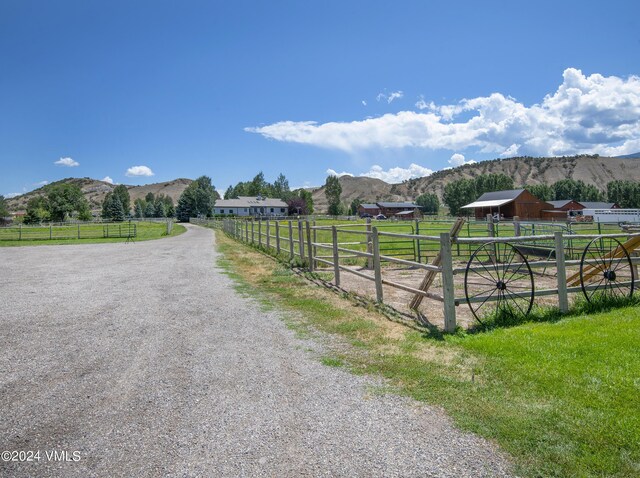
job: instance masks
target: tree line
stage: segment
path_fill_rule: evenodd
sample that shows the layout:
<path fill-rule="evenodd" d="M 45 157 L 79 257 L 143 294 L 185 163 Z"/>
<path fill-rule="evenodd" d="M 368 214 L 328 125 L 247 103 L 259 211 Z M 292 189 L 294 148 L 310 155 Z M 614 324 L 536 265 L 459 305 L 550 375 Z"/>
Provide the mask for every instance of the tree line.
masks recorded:
<path fill-rule="evenodd" d="M 623 208 L 640 208 L 640 183 L 624 180 L 615 180 L 607 183 L 606 190 L 602 191 L 595 186 L 581 180 L 563 179 L 550 185 L 542 184 L 522 186 L 532 194 L 543 201 L 566 200 L 575 200 L 579 202 L 605 202 L 616 203 Z M 471 214 L 470 210 L 461 210 L 462 206 L 474 202 L 483 194 L 487 192 L 515 189 L 512 178 L 503 174 L 485 174 L 472 179 L 459 179 L 446 185 L 443 194 L 443 201 L 449 209 L 451 215 Z"/>
<path fill-rule="evenodd" d="M 312 214 L 314 210 L 314 206 L 311 192 L 304 189 L 299 189 L 295 191 L 291 191 L 287 178 L 281 172 L 274 182 L 270 183 L 265 180 L 264 174 L 261 170 L 251 181 L 239 182 L 234 186 L 230 185 L 225 192 L 224 199 L 235 199 L 241 196 L 253 197 L 274 198 L 280 199 L 288 205 L 288 215 L 308 215 Z"/>

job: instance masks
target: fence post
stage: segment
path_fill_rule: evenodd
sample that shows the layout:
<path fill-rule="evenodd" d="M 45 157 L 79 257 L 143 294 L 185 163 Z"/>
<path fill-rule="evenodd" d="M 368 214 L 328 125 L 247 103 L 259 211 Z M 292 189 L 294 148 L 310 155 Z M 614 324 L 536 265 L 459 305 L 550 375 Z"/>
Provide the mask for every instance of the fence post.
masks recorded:
<path fill-rule="evenodd" d="M 383 295 L 382 280 L 380 259 L 379 244 L 379 239 L 378 234 L 377 227 L 372 227 L 372 236 L 373 264 L 375 281 L 376 293 L 376 298 L 377 302 L 382 303 L 383 301 Z"/>
<path fill-rule="evenodd" d="M 22 226 L 24 225 L 20 224 L 19 229 L 19 239 L 17 240 L 21 241 L 22 237 Z"/>
<path fill-rule="evenodd" d="M 562 230 L 554 232 L 555 240 L 555 252 L 557 268 L 557 283 L 559 306 L 560 312 L 564 313 L 568 312 L 569 308 L 567 289 L 566 269 L 565 262 L 565 254 Z"/>
<path fill-rule="evenodd" d="M 270 222 L 267 218 L 266 223 L 266 247 L 268 251 L 270 247 Z"/>
<path fill-rule="evenodd" d="M 520 217 L 518 216 L 514 216 L 513 218 L 514 230 L 514 234 L 515 236 L 519 236 L 521 235 L 520 224 Z"/>
<path fill-rule="evenodd" d="M 317 230 L 315 229 L 316 225 L 316 220 L 314 219 L 312 223 L 313 227 L 312 231 L 312 235 L 313 243 L 317 243 Z M 313 258 L 317 257 L 317 246 L 313 245 Z M 318 264 L 316 260 L 314 263 L 314 268 L 318 268 Z"/>
<path fill-rule="evenodd" d="M 493 221 L 493 217 L 491 214 L 487 214 L 487 220 L 488 236 L 491 237 L 495 237 L 495 226 Z"/>
<path fill-rule="evenodd" d="M 276 220 L 275 225 L 276 246 L 276 253 L 279 255 L 281 251 L 280 243 L 279 228 L 279 222 L 280 221 Z"/>
<path fill-rule="evenodd" d="M 334 276 L 334 282 L 337 287 L 341 286 L 340 285 L 340 278 L 339 257 L 337 231 L 335 224 L 332 228 L 332 238 L 333 254 Z"/>
<path fill-rule="evenodd" d="M 444 328 L 446 332 L 454 332 L 456 327 L 455 294 L 453 274 L 453 269 L 451 245 L 451 238 L 449 233 L 440 233 L 440 245 L 442 276 L 442 281 L 444 304 Z"/>
<path fill-rule="evenodd" d="M 415 250 L 417 255 L 417 260 L 416 260 L 419 264 L 421 261 L 421 257 L 420 240 L 416 238 L 415 243 L 416 241 L 416 246 Z M 419 220 L 417 218 L 415 221 L 415 234 L 418 235 L 420 234 L 419 224 Z"/>
<path fill-rule="evenodd" d="M 293 231 L 292 222 L 290 219 L 288 222 L 289 239 L 289 243 L 290 259 L 293 260 L 294 258 L 294 250 Z"/>
<path fill-rule="evenodd" d="M 314 264 L 313 259 L 314 258 L 313 251 L 311 236 L 311 232 L 310 221 L 306 220 L 305 223 L 306 228 L 307 246 L 307 251 L 309 264 L 308 267 L 310 272 L 313 272 L 314 268 Z"/>
<path fill-rule="evenodd" d="M 367 253 L 372 254 L 373 252 L 372 237 L 371 233 L 366 235 L 367 245 Z M 371 218 L 367 218 L 366 221 L 366 231 L 369 233 L 373 232 L 372 231 Z M 373 260 L 370 256 L 367 260 L 367 268 L 369 269 L 373 269 L 374 265 L 373 264 Z"/>
<path fill-rule="evenodd" d="M 254 220 L 252 217 L 251 222 L 251 243 L 253 246 L 254 242 Z"/>
<path fill-rule="evenodd" d="M 304 261 L 305 254 L 304 253 L 304 238 L 302 222 L 301 220 L 298 220 L 298 234 L 299 250 L 299 254 L 301 261 Z"/>
<path fill-rule="evenodd" d="M 81 238 L 80 225 L 79 223 L 78 225 L 78 239 L 80 239 Z"/>
<path fill-rule="evenodd" d="M 262 245 L 262 234 L 261 230 L 262 228 L 261 223 L 262 225 L 262 221 L 260 218 L 258 221 L 258 244 L 260 248 Z"/>

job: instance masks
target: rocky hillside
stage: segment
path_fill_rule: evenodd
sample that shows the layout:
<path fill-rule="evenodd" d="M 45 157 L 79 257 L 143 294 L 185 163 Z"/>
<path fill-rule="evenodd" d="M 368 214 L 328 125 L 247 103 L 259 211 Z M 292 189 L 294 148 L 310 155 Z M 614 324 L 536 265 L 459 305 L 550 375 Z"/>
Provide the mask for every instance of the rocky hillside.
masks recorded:
<path fill-rule="evenodd" d="M 538 184 L 552 184 L 562 179 L 571 179 L 580 180 L 604 190 L 608 182 L 615 180 L 625 180 L 640 181 L 640 154 L 633 157 L 615 158 L 586 156 L 542 158 L 525 157 L 486 161 L 437 172 L 430 176 L 406 181 L 400 184 L 388 184 L 381 180 L 363 177 L 342 176 L 339 180 L 343 190 L 342 195 L 343 202 L 349 203 L 356 198 L 364 202 L 391 201 L 412 201 L 422 193 L 436 193 L 441 199 L 446 184 L 462 178 L 473 178 L 482 174 L 501 173 L 513 177 L 515 187 Z M 324 212 L 328 208 L 323 186 L 312 191 L 316 212 Z"/>
<path fill-rule="evenodd" d="M 181 178 L 171 181 L 140 186 L 127 186 L 129 191 L 132 203 L 136 198 L 143 198 L 150 192 L 155 195 L 159 194 L 163 194 L 172 198 L 175 204 L 184 190 L 193 180 Z M 92 209 L 100 209 L 105 196 L 115 188 L 115 185 L 103 181 L 87 178 L 67 178 L 51 184 L 68 183 L 75 184 L 81 188 Z M 22 211 L 26 209 L 26 205 L 30 198 L 39 195 L 44 195 L 44 187 L 7 200 L 8 207 L 12 211 Z"/>
<path fill-rule="evenodd" d="M 446 184 L 462 178 L 473 178 L 481 174 L 502 173 L 512 177 L 516 187 L 538 184 L 552 184 L 563 179 L 581 180 L 588 184 L 592 184 L 604 191 L 608 182 L 615 180 L 625 180 L 640 181 L 640 158 L 616 158 L 585 156 L 575 157 L 541 158 L 523 157 L 489 161 L 485 161 L 452 169 L 437 172 L 427 177 L 410 180 L 394 186 L 391 192 L 409 198 L 413 198 L 425 192 L 435 193 L 441 198 Z"/>
<path fill-rule="evenodd" d="M 342 193 L 341 198 L 343 203 L 349 204 L 355 199 L 359 199 L 365 202 L 392 201 L 401 201 L 406 199 L 402 196 L 392 192 L 394 185 L 389 184 L 379 179 L 364 177 L 359 177 L 343 176 L 339 178 L 339 182 L 342 187 Z M 314 203 L 314 210 L 321 213 L 327 211 L 328 207 L 328 203 L 325 194 L 325 186 L 312 190 L 312 196 Z"/>

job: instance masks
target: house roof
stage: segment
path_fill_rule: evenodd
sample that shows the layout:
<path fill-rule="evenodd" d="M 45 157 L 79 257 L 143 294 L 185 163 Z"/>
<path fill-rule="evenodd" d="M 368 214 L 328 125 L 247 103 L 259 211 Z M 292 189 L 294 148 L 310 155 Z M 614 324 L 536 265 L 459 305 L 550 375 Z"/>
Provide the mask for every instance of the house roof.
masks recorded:
<path fill-rule="evenodd" d="M 366 209 L 377 209 L 380 207 L 376 204 L 365 203 L 360 205 Z"/>
<path fill-rule="evenodd" d="M 583 205 L 588 209 L 609 209 L 613 208 L 616 204 L 617 203 L 601 202 L 581 202 L 579 203 Z"/>
<path fill-rule="evenodd" d="M 380 207 L 389 208 L 395 208 L 414 209 L 419 207 L 417 204 L 405 202 L 380 202 L 376 204 Z"/>
<path fill-rule="evenodd" d="M 497 207 L 509 203 L 513 201 L 524 192 L 524 189 L 517 189 L 513 190 L 508 190 L 489 192 L 483 194 L 476 201 L 461 207 L 464 208 Z"/>
<path fill-rule="evenodd" d="M 214 207 L 225 207 L 229 208 L 240 207 L 244 208 L 255 207 L 288 207 L 286 203 L 280 199 L 272 198 L 259 198 L 252 196 L 249 197 L 241 196 L 236 199 L 217 200 Z"/>
<path fill-rule="evenodd" d="M 562 208 L 562 207 L 575 200 L 570 199 L 566 200 L 545 201 L 550 204 L 555 208 Z M 577 204 L 581 204 L 583 203 L 579 203 Z"/>

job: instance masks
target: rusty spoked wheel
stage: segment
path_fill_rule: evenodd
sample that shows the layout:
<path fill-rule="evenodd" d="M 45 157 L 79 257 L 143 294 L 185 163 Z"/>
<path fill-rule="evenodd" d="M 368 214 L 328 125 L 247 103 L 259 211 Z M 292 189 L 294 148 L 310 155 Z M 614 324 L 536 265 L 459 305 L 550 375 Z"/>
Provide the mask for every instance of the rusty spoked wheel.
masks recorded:
<path fill-rule="evenodd" d="M 587 301 L 591 302 L 598 297 L 606 297 L 610 298 L 621 297 L 629 297 L 633 296 L 635 275 L 631 259 L 625 247 L 616 238 L 606 237 L 598 237 L 589 242 L 583 252 L 580 264 L 580 282 L 583 293 Z"/>
<path fill-rule="evenodd" d="M 488 242 L 479 247 L 471 256 L 466 268 L 464 283 L 466 300 L 475 319 L 482 324 L 485 318 L 492 315 L 525 316 L 530 312 L 534 299 L 534 284 L 533 275 L 527 260 L 517 248 L 508 243 Z"/>

